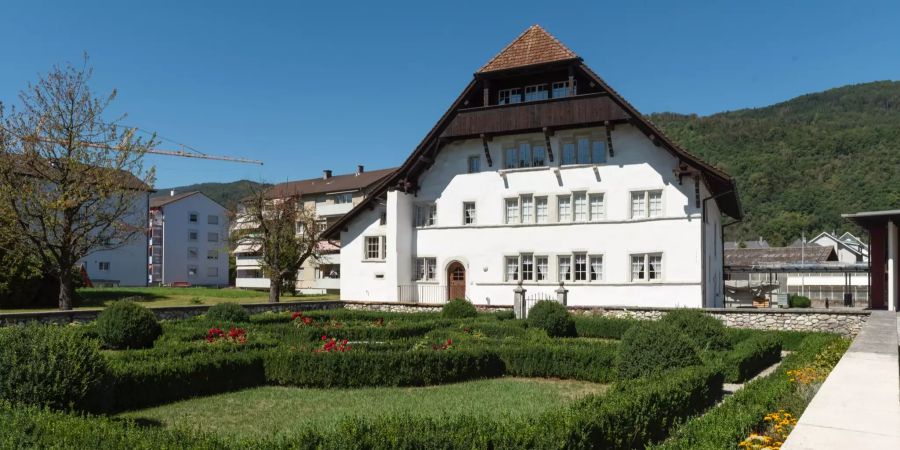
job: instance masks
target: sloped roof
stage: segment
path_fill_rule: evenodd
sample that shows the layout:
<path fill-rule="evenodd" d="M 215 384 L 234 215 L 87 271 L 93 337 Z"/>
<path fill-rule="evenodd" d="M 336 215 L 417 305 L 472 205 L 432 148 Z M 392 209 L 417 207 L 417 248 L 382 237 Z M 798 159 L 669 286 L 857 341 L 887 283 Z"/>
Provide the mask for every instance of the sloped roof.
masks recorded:
<path fill-rule="evenodd" d="M 397 168 L 390 168 L 364 172 L 360 174 L 356 173 L 332 176 L 328 179 L 318 178 L 293 181 L 278 184 L 269 189 L 266 195 L 270 198 L 283 198 L 295 196 L 336 192 L 356 190 L 366 188 L 393 173 Z"/>
<path fill-rule="evenodd" d="M 200 191 L 189 191 L 181 193 L 176 193 L 176 195 L 170 195 L 155 197 L 150 198 L 150 208 L 156 208 L 161 207 L 168 204 L 173 203 L 196 194 L 200 193 Z"/>
<path fill-rule="evenodd" d="M 837 261 L 837 256 L 833 247 L 813 245 L 804 248 L 798 247 L 743 248 L 739 249 L 726 249 L 724 253 L 725 261 L 725 266 L 748 266 L 774 264 L 822 263 L 829 261 Z"/>
<path fill-rule="evenodd" d="M 575 53 L 538 25 L 532 25 L 477 71 L 481 73 L 509 69 L 513 68 L 580 58 Z"/>

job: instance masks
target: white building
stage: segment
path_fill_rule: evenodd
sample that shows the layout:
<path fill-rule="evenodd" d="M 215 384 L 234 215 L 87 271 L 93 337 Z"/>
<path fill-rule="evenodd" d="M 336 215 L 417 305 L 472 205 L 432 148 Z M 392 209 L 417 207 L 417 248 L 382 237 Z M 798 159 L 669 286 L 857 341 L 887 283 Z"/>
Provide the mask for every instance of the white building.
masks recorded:
<path fill-rule="evenodd" d="M 146 286 L 148 279 L 148 238 L 146 229 L 142 228 L 127 241 L 111 249 L 93 251 L 78 262 L 84 269 L 93 286 L 97 287 L 108 286 Z M 125 218 L 125 222 L 133 224 L 144 223 L 146 220 L 151 189 L 135 178 L 131 182 L 144 187 L 135 197 L 131 217 Z"/>
<path fill-rule="evenodd" d="M 823 232 L 809 241 L 806 245 L 813 244 L 823 246 L 829 246 L 834 248 L 840 262 L 847 263 L 851 263 L 864 262 L 868 261 L 868 246 L 857 237 L 850 233 L 846 232 L 838 238 L 834 233 Z"/>
<path fill-rule="evenodd" d="M 292 181 L 275 185 L 266 194 L 273 199 L 293 199 L 302 204 L 304 208 L 315 213 L 317 218 L 327 226 L 337 220 L 365 199 L 371 189 L 395 170 L 394 168 L 366 171 L 363 165 L 359 165 L 354 173 L 332 175 L 332 170 L 325 170 L 321 178 Z M 297 291 L 304 294 L 321 294 L 340 291 L 341 265 L 339 247 L 330 242 L 322 241 L 320 249 L 321 258 L 317 261 L 307 260 L 298 272 L 296 286 Z M 261 269 L 258 252 L 246 244 L 235 249 L 236 265 L 236 287 L 252 289 L 269 289 L 270 282 Z"/>
<path fill-rule="evenodd" d="M 692 306 L 723 306 L 722 226 L 727 217 L 742 217 L 733 179 L 675 145 L 583 63 L 582 59 L 538 26 L 533 25 L 476 73 L 473 80 L 399 169 L 350 212 L 325 231 L 327 236 L 341 239 L 341 296 L 343 300 L 440 302 L 450 298 L 466 298 L 477 304 L 512 304 L 514 288 L 521 282 L 529 297 L 552 295 L 562 281 L 567 288 L 569 305 Z"/>
<path fill-rule="evenodd" d="M 149 259 L 144 260 L 150 269 L 149 282 L 154 285 L 186 285 L 225 286 L 229 285 L 228 270 L 229 244 L 228 240 L 229 222 L 229 213 L 226 208 L 198 191 L 179 193 L 172 191 L 169 196 L 158 197 L 150 199 L 150 226 Z"/>

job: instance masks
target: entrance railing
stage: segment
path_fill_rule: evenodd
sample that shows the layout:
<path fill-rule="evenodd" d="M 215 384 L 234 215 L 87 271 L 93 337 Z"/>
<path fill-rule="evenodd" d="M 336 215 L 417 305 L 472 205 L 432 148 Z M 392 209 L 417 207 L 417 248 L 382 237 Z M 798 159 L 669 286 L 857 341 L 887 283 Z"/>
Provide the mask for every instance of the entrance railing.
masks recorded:
<path fill-rule="evenodd" d="M 447 285 L 429 284 L 402 284 L 398 286 L 398 302 L 429 304 L 443 304 L 448 302 L 449 290 Z"/>

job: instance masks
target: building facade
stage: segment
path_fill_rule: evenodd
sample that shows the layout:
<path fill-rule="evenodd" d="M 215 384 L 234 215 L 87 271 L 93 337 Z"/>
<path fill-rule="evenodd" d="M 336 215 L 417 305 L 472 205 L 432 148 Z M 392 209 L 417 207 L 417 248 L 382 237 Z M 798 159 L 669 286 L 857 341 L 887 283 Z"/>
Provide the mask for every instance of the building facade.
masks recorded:
<path fill-rule="evenodd" d="M 326 170 L 321 178 L 293 181 L 273 186 L 267 194 L 273 199 L 292 199 L 299 202 L 309 211 L 314 211 L 318 219 L 327 227 L 364 200 L 372 188 L 395 169 L 386 169 L 367 171 L 360 164 L 355 173 L 340 175 L 332 175 L 332 170 Z M 308 260 L 297 274 L 296 290 L 304 294 L 336 293 L 340 290 L 341 266 L 339 246 L 324 240 L 320 245 L 320 257 L 318 261 Z M 252 289 L 269 289 L 270 282 L 261 269 L 258 251 L 247 246 L 238 246 L 235 252 L 237 270 L 236 287 Z"/>
<path fill-rule="evenodd" d="M 843 216 L 866 230 L 869 236 L 869 270 L 870 308 L 875 309 L 886 309 L 892 311 L 900 311 L 900 230 L 900 210 L 886 210 L 844 214 Z"/>
<path fill-rule="evenodd" d="M 570 305 L 606 305 L 711 307 L 724 305 L 723 279 L 722 226 L 727 217 L 742 217 L 733 180 L 727 174 L 703 162 L 674 144 L 595 74 L 578 56 L 536 25 L 527 30 L 476 73 L 474 79 L 390 180 L 328 229 L 326 236 L 341 240 L 342 299 L 369 301 L 441 302 L 451 298 L 465 298 L 477 304 L 507 305 L 513 303 L 513 291 L 521 285 L 527 296 L 548 297 L 564 284 Z"/>
<path fill-rule="evenodd" d="M 141 228 L 129 240 L 114 248 L 94 251 L 81 259 L 79 263 L 84 269 L 93 286 L 97 287 L 110 286 L 126 286 L 130 287 L 147 286 L 148 280 L 148 236 L 145 229 Z M 135 196 L 130 216 L 125 221 L 132 224 L 144 223 L 146 221 L 151 189 L 135 178 L 132 183 L 143 187 Z"/>
<path fill-rule="evenodd" d="M 150 202 L 150 225 L 149 256 L 145 263 L 149 268 L 149 281 L 150 285 L 181 286 L 192 285 L 221 287 L 229 285 L 228 263 L 229 257 L 229 212 L 226 208 L 198 191 L 178 193 L 172 190 L 168 196 L 152 198 Z"/>

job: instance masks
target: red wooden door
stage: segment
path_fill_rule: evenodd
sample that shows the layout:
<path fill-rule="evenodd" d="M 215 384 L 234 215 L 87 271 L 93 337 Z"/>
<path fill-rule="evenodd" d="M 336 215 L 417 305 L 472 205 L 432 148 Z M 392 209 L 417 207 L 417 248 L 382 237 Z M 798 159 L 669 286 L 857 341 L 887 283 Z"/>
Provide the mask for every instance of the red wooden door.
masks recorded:
<path fill-rule="evenodd" d="M 458 261 L 450 264 L 447 271 L 448 284 L 449 288 L 449 300 L 458 299 L 466 299 L 466 274 L 465 267 Z"/>

